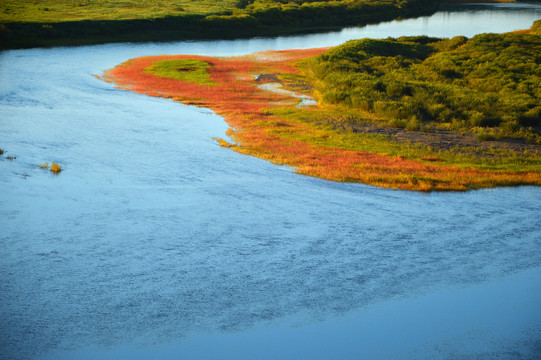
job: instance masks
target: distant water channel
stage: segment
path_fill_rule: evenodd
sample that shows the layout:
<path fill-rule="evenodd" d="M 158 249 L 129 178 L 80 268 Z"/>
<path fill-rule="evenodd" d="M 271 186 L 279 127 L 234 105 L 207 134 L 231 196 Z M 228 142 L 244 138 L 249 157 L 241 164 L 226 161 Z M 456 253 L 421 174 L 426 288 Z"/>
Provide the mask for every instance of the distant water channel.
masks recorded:
<path fill-rule="evenodd" d="M 212 137 L 223 137 L 228 125 L 211 111 L 119 90 L 93 76 L 130 58 L 143 55 L 172 54 L 239 55 L 261 50 L 331 46 L 355 38 L 427 34 L 447 37 L 527 28 L 541 16 L 540 5 L 454 6 L 432 16 L 322 34 L 252 40 L 129 44 L 8 51 L 0 53 L 0 147 L 6 151 L 0 162 L 0 359 L 424 359 L 540 359 L 541 347 L 541 189 L 537 187 L 504 188 L 460 193 L 419 193 L 381 189 L 360 184 L 345 184 L 297 175 L 292 170 L 219 147 Z M 55 161 L 65 169 L 57 176 L 39 168 L 39 164 Z"/>

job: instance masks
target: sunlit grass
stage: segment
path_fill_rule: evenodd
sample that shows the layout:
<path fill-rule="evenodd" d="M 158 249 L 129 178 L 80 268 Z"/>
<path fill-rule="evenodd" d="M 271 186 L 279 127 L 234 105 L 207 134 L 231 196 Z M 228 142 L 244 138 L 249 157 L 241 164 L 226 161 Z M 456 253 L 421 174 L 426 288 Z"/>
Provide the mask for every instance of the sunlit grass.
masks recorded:
<path fill-rule="evenodd" d="M 161 77 L 178 80 L 191 82 L 202 85 L 214 85 L 213 81 L 210 79 L 210 75 L 207 70 L 211 65 L 204 61 L 193 59 L 175 59 L 171 60 L 157 61 L 143 71 Z"/>
<path fill-rule="evenodd" d="M 88 20 L 148 19 L 169 16 L 192 14 L 208 15 L 230 11 L 235 8 L 236 0 L 111 0 L 1 0 L 0 5 L 0 22 L 10 22 L 14 21 L 29 22 L 54 22 Z"/>
<path fill-rule="evenodd" d="M 312 124 L 311 132 L 305 131 L 298 133 L 292 132 L 287 128 L 277 128 L 272 131 L 284 138 L 302 141 L 313 145 L 345 150 L 363 151 L 383 154 L 431 163 L 437 162 L 441 165 L 448 165 L 465 168 L 475 167 L 486 170 L 506 170 L 521 171 L 525 169 L 534 170 L 541 170 L 541 158 L 537 152 L 527 151 L 518 153 L 510 150 L 498 149 L 484 149 L 484 156 L 473 156 L 468 154 L 479 150 L 464 147 L 448 150 L 433 149 L 423 145 L 396 141 L 385 135 L 350 131 L 339 129 L 335 126 L 345 118 L 350 121 L 356 114 L 345 111 L 340 112 L 333 109 L 312 108 L 304 109 L 286 107 L 272 108 L 268 113 L 275 115 L 282 119 L 286 119 L 290 122 L 298 122 Z"/>
<path fill-rule="evenodd" d="M 52 162 L 50 169 L 50 171 L 54 173 L 58 173 L 62 171 L 62 170 L 61 166 L 57 164 L 54 162 Z"/>

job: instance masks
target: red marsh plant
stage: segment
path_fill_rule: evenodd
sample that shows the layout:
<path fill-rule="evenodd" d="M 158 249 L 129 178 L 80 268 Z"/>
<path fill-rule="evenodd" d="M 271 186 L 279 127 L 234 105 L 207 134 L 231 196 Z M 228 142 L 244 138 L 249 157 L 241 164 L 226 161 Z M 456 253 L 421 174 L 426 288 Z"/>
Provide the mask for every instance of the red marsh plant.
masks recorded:
<path fill-rule="evenodd" d="M 231 127 L 227 133 L 234 142 L 218 139 L 219 144 L 244 154 L 256 156 L 278 164 L 293 166 L 298 173 L 338 181 L 359 182 L 389 188 L 425 191 L 462 191 L 472 189 L 499 186 L 511 186 L 524 184 L 541 185 L 539 170 L 529 171 L 504 170 L 469 166 L 467 162 L 433 161 L 439 157 L 427 150 L 404 156 L 393 155 L 388 150 L 375 150 L 366 135 L 341 132 L 314 122 L 299 120 L 299 116 L 289 116 L 285 108 L 310 116 L 311 112 L 318 111 L 321 106 L 305 110 L 296 108 L 298 99 L 285 94 L 274 93 L 260 89 L 255 79 L 258 74 L 273 74 L 278 78 L 299 76 L 297 61 L 320 54 L 327 49 L 271 51 L 237 57 L 222 58 L 189 55 L 167 56 L 151 56 L 132 59 L 105 72 L 104 79 L 124 89 L 148 95 L 168 98 L 185 103 L 210 108 L 223 117 Z M 391 140 L 379 139 L 380 145 Z"/>

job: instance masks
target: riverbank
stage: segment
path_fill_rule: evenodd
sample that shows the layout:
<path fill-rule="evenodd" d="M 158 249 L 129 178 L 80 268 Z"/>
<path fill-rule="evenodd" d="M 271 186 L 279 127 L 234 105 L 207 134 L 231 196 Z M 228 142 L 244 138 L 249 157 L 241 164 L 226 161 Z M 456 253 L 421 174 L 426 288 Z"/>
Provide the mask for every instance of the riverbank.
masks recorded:
<path fill-rule="evenodd" d="M 133 0 L 124 6 L 135 10 L 118 10 L 118 4 L 110 1 L 84 4 L 80 6 L 54 5 L 50 8 L 29 1 L 17 2 L 3 2 L 0 6 L 0 49 L 90 44 L 113 42 L 167 41 L 195 39 L 222 39 L 245 38 L 260 36 L 275 36 L 299 33 L 315 32 L 349 26 L 358 26 L 400 18 L 415 17 L 433 13 L 438 9 L 439 1 L 421 0 L 409 0 L 400 3 L 389 0 L 370 1 L 353 3 L 346 1 L 301 2 L 286 4 L 270 0 L 259 0 L 244 2 L 231 1 L 222 7 L 214 10 L 191 10 L 180 7 L 163 10 L 152 8 L 145 10 L 151 2 L 132 4 Z M 195 3 L 206 3 L 208 0 L 200 0 Z"/>
<path fill-rule="evenodd" d="M 539 145 L 532 145 L 504 139 L 494 142 L 481 141 L 471 135 L 435 129 L 417 131 L 379 125 L 370 114 L 331 106 L 322 102 L 309 78 L 302 73 L 298 61 L 323 54 L 327 49 L 259 52 L 245 57 L 221 58 L 194 56 L 164 56 L 135 58 L 105 73 L 104 78 L 122 88 L 149 95 L 169 98 L 189 104 L 210 108 L 223 117 L 232 128 L 226 133 L 231 139 L 217 139 L 222 146 L 276 163 L 292 166 L 298 173 L 338 181 L 360 182 L 382 187 L 423 191 L 459 191 L 498 186 L 541 185 L 541 149 Z M 298 107 L 300 100 L 284 92 L 266 91 L 262 84 L 270 84 L 304 96 L 315 96 L 320 103 L 316 106 Z M 177 69 L 172 74 L 166 69 Z M 201 72 L 209 75 L 201 78 Z"/>

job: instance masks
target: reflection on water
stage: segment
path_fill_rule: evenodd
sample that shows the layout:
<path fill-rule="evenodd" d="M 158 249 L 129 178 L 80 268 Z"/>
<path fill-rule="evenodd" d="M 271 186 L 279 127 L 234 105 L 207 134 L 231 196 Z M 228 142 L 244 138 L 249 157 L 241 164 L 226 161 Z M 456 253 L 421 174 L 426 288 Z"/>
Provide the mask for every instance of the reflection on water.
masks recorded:
<path fill-rule="evenodd" d="M 439 13 L 432 18 L 404 21 L 328 34 L 234 41 L 126 44 L 0 52 L 0 147 L 18 158 L 12 162 L 0 158 L 0 279 L 0 358 L 109 358 L 136 357 L 133 350 L 145 345 L 144 354 L 160 353 L 165 358 L 184 353 L 219 358 L 264 357 L 265 344 L 279 346 L 293 337 L 285 357 L 325 358 L 334 347 L 341 358 L 357 358 L 361 355 L 396 356 L 413 353 L 419 358 L 444 357 L 533 358 L 539 353 L 540 312 L 539 299 L 541 256 L 540 188 L 528 187 L 477 191 L 463 194 L 424 194 L 385 190 L 357 184 L 342 184 L 296 175 L 291 170 L 218 147 L 211 137 L 224 135 L 227 125 L 210 111 L 118 90 L 92 76 L 134 56 L 174 53 L 237 55 L 261 50 L 336 45 L 351 36 L 399 36 L 416 21 L 418 26 L 436 26 L 432 19 L 447 16 L 434 35 L 447 36 L 448 26 L 461 35 L 459 15 Z M 64 171 L 57 177 L 39 168 L 40 162 L 58 162 Z M 356 332 L 365 332 L 369 342 L 360 347 Z M 492 16 L 479 15 L 475 24 L 490 24 Z M 521 27 L 528 27 L 531 22 L 528 14 Z M 213 347 L 226 353 L 212 353 Z"/>

